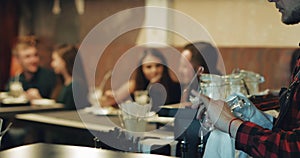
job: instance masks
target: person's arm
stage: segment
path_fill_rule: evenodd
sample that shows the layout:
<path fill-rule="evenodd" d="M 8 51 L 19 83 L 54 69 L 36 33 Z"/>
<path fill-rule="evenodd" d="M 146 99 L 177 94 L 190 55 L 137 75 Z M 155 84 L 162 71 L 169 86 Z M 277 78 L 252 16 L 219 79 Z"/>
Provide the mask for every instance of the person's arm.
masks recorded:
<path fill-rule="evenodd" d="M 28 89 L 25 93 L 28 100 L 39 99 L 43 98 L 42 97 L 40 94 L 38 89 L 36 88 L 32 88 Z"/>
<path fill-rule="evenodd" d="M 43 98 L 50 98 L 52 94 L 54 87 L 55 89 L 56 83 L 56 76 L 54 72 L 50 70 L 40 67 L 38 71 L 36 72 L 35 77 L 34 86 L 31 87 L 33 88 L 37 88 L 39 91 L 40 96 Z"/>
<path fill-rule="evenodd" d="M 76 109 L 76 106 L 75 101 L 73 97 L 73 93 L 72 88 L 69 88 L 66 93 L 64 98 L 64 102 L 65 108 L 71 110 Z"/>
<path fill-rule="evenodd" d="M 230 134 L 235 139 L 236 143 L 236 149 L 245 151 L 248 154 L 254 157 L 292 157 L 300 157 L 300 127 L 287 131 L 279 130 L 273 130 L 265 129 L 258 125 L 247 121 L 244 122 L 234 117 L 230 109 L 224 101 L 216 100 L 211 99 L 206 96 L 199 94 L 201 106 L 197 107 L 200 111 L 206 107 L 209 117 L 214 124 L 214 126 L 222 131 Z"/>
<path fill-rule="evenodd" d="M 112 106 L 116 104 L 117 104 L 118 101 L 123 101 L 127 98 L 128 98 L 131 93 L 133 93 L 135 85 L 135 82 L 132 80 L 130 80 L 130 81 L 122 85 L 118 90 L 114 92 L 111 90 L 106 91 L 100 99 L 100 105 L 103 106 Z"/>
<path fill-rule="evenodd" d="M 265 129 L 253 123 L 249 122 L 243 122 L 239 127 L 236 134 L 236 138 L 235 143 L 236 149 L 245 151 L 245 152 L 254 157 L 275 157 L 282 158 L 280 157 L 289 158 L 300 157 L 300 127 L 289 131 L 277 130 L 271 130 Z"/>
<path fill-rule="evenodd" d="M 217 128 L 222 131 L 227 133 L 231 132 L 231 135 L 234 137 L 238 127 L 238 122 L 243 122 L 240 120 L 236 119 L 236 118 L 232 113 L 227 103 L 221 100 L 215 100 L 201 94 L 199 94 L 199 105 L 192 105 L 192 108 L 199 108 L 198 111 L 199 111 L 198 114 L 197 118 L 200 119 L 205 109 L 207 109 L 207 111 L 209 118 L 216 128 Z"/>

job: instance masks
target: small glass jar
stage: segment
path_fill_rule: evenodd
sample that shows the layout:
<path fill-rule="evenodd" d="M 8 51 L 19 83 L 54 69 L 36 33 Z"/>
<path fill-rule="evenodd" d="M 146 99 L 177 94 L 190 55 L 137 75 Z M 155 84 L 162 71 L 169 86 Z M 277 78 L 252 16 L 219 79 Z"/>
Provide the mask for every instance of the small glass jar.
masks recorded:
<path fill-rule="evenodd" d="M 226 98 L 232 94 L 235 93 L 241 93 L 245 95 L 248 95 L 247 87 L 246 86 L 243 79 L 244 77 L 244 75 L 242 74 L 231 74 L 227 75 L 221 77 L 224 79 L 225 85 L 225 98 Z"/>
<path fill-rule="evenodd" d="M 225 83 L 221 76 L 212 74 L 202 74 L 200 77 L 200 93 L 205 95 L 216 100 L 220 99 L 223 100 L 224 100 L 226 96 L 225 95 Z"/>
<path fill-rule="evenodd" d="M 259 74 L 249 71 L 241 70 L 240 69 L 239 73 L 244 75 L 244 80 L 247 87 L 249 91 L 249 95 L 253 95 L 259 93 L 260 89 L 259 91 L 259 84 L 264 82 L 265 81 L 264 77 Z"/>
<path fill-rule="evenodd" d="M 14 82 L 10 82 L 9 87 L 9 95 L 10 95 L 17 98 L 18 97 L 20 97 L 24 92 L 23 87 L 21 82 L 17 81 L 12 81 Z"/>

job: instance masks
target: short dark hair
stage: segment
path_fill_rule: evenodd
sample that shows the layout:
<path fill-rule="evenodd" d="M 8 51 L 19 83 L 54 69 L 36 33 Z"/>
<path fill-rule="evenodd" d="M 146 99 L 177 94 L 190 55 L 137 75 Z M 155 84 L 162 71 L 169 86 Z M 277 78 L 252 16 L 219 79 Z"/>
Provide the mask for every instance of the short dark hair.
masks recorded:
<path fill-rule="evenodd" d="M 201 42 L 190 43 L 183 47 L 184 50 L 189 50 L 191 53 L 192 54 L 191 63 L 195 71 L 196 72 L 199 66 L 203 66 L 204 68 L 204 73 L 209 73 L 216 74 L 220 75 L 221 74 L 217 68 L 216 69 L 218 58 L 218 51 L 216 47 L 215 47 L 211 44 L 210 43 L 201 41 Z"/>

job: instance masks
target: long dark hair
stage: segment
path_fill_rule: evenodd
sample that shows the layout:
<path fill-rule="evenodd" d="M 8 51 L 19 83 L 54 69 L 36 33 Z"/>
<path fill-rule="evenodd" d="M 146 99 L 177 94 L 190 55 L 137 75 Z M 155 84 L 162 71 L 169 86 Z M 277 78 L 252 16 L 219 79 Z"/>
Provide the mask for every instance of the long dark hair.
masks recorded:
<path fill-rule="evenodd" d="M 161 80 L 158 82 L 161 83 L 167 90 L 168 88 L 168 83 L 173 82 L 173 81 L 170 76 L 166 58 L 164 56 L 160 51 L 154 48 L 149 48 L 145 50 L 144 50 L 143 54 L 139 61 L 138 67 L 135 72 L 135 89 L 133 90 L 145 90 L 147 87 L 150 81 L 147 79 L 146 78 L 144 74 L 142 69 L 142 65 L 144 60 L 147 56 L 153 56 L 159 58 L 161 61 L 162 66 L 163 64 L 163 72 Z"/>
<path fill-rule="evenodd" d="M 75 59 L 77 54 L 77 49 L 75 46 L 66 44 L 62 44 L 55 47 L 53 52 L 57 53 L 66 63 L 66 68 L 68 73 L 72 76 L 73 72 L 72 74 Z M 57 82 L 55 87 L 52 93 L 51 99 L 52 98 L 58 99 L 57 98 L 62 88 L 64 83 L 64 79 L 62 75 L 60 74 L 58 74 L 57 77 Z"/>
<path fill-rule="evenodd" d="M 72 45 L 63 44 L 63 45 L 58 46 L 55 50 L 56 53 L 65 61 L 66 65 L 67 72 L 72 76 L 72 73 L 75 60 L 76 56 L 78 51 L 76 47 Z"/>
<path fill-rule="evenodd" d="M 86 79 L 83 62 L 82 63 L 82 59 L 80 56 L 80 52 L 78 52 L 78 50 L 77 46 L 68 44 L 64 44 L 57 46 L 54 50 L 66 63 L 66 67 L 67 71 L 72 77 L 72 86 L 73 98 L 77 109 L 83 108 L 89 105 L 89 103 L 87 99 L 88 87 L 87 79 Z M 54 93 L 52 94 L 52 98 L 58 99 L 57 98 L 63 86 L 63 79 L 62 75 L 59 75 L 59 80 L 58 78 L 59 83 L 57 83 L 55 90 L 54 88 Z"/>

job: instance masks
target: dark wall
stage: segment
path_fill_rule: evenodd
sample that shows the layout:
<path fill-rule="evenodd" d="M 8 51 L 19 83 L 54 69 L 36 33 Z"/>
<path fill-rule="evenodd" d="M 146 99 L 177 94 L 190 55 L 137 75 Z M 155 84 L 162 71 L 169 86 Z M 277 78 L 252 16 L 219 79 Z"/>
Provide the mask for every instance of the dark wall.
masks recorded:
<path fill-rule="evenodd" d="M 10 72 L 11 56 L 11 49 L 13 42 L 15 38 L 18 33 L 18 18 L 19 16 L 18 11 L 19 11 L 18 6 L 18 0 L 1 0 L 0 3 L 0 60 L 1 58 L 0 65 L 0 90 L 3 90 L 5 85 L 8 80 Z"/>
<path fill-rule="evenodd" d="M 34 0 L 22 0 L 21 3 L 20 32 L 20 34 L 34 34 L 40 36 L 49 38 L 49 40 L 53 40 L 54 43 L 80 43 L 91 30 L 104 19 L 118 12 L 126 9 L 140 6 L 144 6 L 144 0 L 113 0 L 115 1 L 107 0 L 84 0 L 85 7 L 84 14 L 79 14 L 76 9 L 75 2 L 74 0 L 60 0 L 60 4 L 61 12 L 58 14 L 54 14 L 52 11 L 54 3 L 54 0 L 33 1 Z"/>

